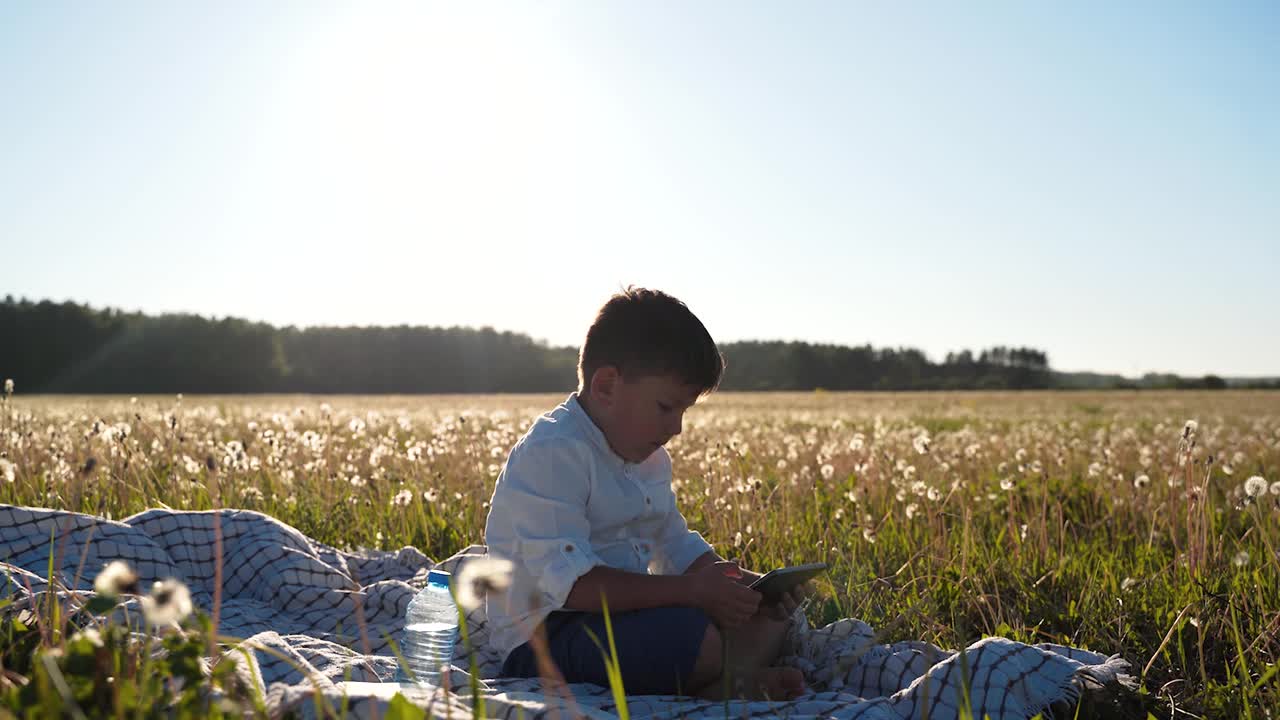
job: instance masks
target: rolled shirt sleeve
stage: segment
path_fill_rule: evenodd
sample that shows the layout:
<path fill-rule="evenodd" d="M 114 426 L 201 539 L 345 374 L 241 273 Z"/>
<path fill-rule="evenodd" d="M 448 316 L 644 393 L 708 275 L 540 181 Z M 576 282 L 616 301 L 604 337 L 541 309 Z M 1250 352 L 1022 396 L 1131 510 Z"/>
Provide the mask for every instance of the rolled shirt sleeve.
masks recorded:
<path fill-rule="evenodd" d="M 502 509 L 502 517 L 491 517 L 486 533 L 491 553 L 509 558 L 530 578 L 542 596 L 539 600 L 548 607 L 561 609 L 578 578 L 604 562 L 593 551 L 590 541 L 590 526 L 587 516 L 587 503 L 590 496 L 590 477 L 584 449 L 573 441 L 553 439 L 526 443 L 511 454 L 498 484 L 492 504 L 494 510 Z"/>
<path fill-rule="evenodd" d="M 673 499 L 669 505 L 670 509 L 660 531 L 659 546 L 651 566 L 651 570 L 659 574 L 681 574 L 699 557 L 714 549 L 698 532 L 689 529 L 685 518 L 676 506 Z"/>

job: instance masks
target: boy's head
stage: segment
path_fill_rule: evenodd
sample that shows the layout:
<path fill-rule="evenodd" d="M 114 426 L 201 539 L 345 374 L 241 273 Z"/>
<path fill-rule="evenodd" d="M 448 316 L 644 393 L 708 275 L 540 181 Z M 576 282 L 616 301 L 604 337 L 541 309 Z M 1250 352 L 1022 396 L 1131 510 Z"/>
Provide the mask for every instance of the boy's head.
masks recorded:
<path fill-rule="evenodd" d="M 724 368 L 723 358 L 705 327 L 683 302 L 661 291 L 630 287 L 610 298 L 600 309 L 587 334 L 579 358 L 579 394 L 616 453 L 628 461 L 639 462 L 680 431 L 682 415 L 701 395 L 711 392 L 718 385 Z"/>

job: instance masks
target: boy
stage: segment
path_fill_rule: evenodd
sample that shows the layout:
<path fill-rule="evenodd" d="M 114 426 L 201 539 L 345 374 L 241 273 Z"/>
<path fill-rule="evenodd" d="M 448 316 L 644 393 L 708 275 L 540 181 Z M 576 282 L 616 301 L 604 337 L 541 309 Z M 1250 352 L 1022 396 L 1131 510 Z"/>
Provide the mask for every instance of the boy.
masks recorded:
<path fill-rule="evenodd" d="M 773 606 L 760 606 L 760 594 L 746 586 L 758 576 L 722 559 L 698 533 L 690 530 L 675 504 L 670 457 L 663 445 L 681 432 L 683 412 L 718 385 L 724 366 L 722 356 L 704 326 L 682 302 L 660 291 L 629 288 L 606 301 L 589 329 L 579 356 L 579 390 L 551 412 L 539 418 L 511 452 L 496 484 L 484 534 L 490 553 L 514 562 L 511 587 L 487 599 L 493 647 L 505 656 L 503 676 L 538 676 L 536 652 L 530 642 L 536 629 L 545 633 L 547 652 L 567 681 L 608 685 L 602 654 L 589 633 L 606 642 L 601 597 L 606 597 L 624 684 L 628 693 L 722 695 L 725 676 L 735 682 L 734 694 L 775 698 L 794 697 L 804 690 L 802 675 L 794 669 L 772 667 L 798 596 L 789 594 Z"/>

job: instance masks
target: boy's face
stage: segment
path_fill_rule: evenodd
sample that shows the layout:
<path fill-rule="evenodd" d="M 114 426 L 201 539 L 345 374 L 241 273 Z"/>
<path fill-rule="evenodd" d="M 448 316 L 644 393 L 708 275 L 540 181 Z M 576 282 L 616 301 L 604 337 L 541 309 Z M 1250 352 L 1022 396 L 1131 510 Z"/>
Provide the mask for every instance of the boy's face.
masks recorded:
<path fill-rule="evenodd" d="M 660 447 L 682 431 L 683 414 L 696 401 L 702 390 L 700 386 L 687 384 L 674 376 L 639 376 L 627 379 L 610 366 L 597 371 L 591 386 L 592 404 L 598 408 L 600 417 L 596 419 L 614 452 L 625 460 L 635 463 L 642 462 Z"/>

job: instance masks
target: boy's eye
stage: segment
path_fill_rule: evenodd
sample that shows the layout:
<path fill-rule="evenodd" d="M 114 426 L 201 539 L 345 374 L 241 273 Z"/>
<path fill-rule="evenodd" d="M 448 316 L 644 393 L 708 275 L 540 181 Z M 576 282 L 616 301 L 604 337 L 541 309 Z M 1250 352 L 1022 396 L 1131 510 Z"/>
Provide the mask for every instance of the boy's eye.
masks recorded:
<path fill-rule="evenodd" d="M 661 411 L 665 413 L 672 411 L 673 407 L 667 403 L 657 402 L 658 406 Z"/>

